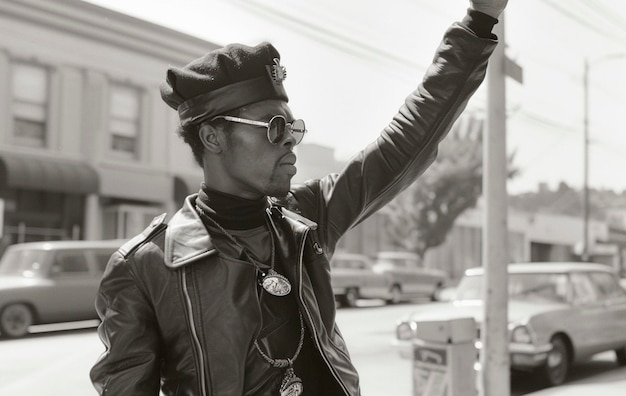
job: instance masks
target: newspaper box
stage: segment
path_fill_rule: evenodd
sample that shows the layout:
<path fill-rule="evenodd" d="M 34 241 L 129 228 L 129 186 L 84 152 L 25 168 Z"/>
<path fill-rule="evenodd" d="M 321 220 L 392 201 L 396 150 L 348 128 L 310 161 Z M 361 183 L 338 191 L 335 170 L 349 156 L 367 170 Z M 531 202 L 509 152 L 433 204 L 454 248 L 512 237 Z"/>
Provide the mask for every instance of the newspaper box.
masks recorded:
<path fill-rule="evenodd" d="M 458 319 L 426 321 L 417 322 L 416 332 L 418 337 L 413 343 L 413 366 L 414 396 L 476 396 L 476 376 L 474 368 L 477 354 L 474 344 L 476 335 L 476 326 L 474 318 L 456 318 Z"/>

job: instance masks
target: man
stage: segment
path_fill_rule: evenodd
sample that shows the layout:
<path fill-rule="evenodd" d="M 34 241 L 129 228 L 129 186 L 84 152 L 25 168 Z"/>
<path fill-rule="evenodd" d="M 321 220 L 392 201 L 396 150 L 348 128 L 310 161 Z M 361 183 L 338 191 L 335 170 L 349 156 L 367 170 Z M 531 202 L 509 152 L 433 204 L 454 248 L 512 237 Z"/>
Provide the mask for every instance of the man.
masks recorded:
<path fill-rule="evenodd" d="M 343 172 L 291 187 L 290 182 L 296 171 L 293 150 L 306 133 L 304 122 L 293 117 L 283 85 L 286 74 L 277 51 L 268 42 L 252 47 L 234 44 L 210 53 L 181 68 L 170 68 L 161 90 L 164 101 L 179 112 L 181 127 L 179 132 L 204 170 L 204 183 L 198 194 L 191 195 L 167 224 L 160 217 L 112 256 L 95 302 L 102 321 L 98 332 L 107 349 L 91 371 L 91 378 L 101 395 L 158 395 L 213 395 L 360 395 L 359 379 L 335 320 L 335 303 L 330 281 L 329 260 L 340 236 L 384 205 L 417 178 L 436 157 L 437 147 L 484 78 L 488 58 L 498 41 L 490 32 L 507 0 L 473 0 L 463 21 L 450 26 L 420 87 L 410 95 L 380 137 L 351 160 Z"/>

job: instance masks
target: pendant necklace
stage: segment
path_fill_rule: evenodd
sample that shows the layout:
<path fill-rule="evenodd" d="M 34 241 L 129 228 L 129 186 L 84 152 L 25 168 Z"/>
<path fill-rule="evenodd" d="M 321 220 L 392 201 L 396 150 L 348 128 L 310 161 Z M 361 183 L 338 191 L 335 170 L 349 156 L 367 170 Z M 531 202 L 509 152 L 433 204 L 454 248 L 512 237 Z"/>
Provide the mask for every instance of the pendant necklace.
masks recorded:
<path fill-rule="evenodd" d="M 270 269 L 265 273 L 257 261 L 253 259 L 251 254 L 229 233 L 218 223 L 204 212 L 197 204 L 196 209 L 204 219 L 208 220 L 214 225 L 234 244 L 243 251 L 247 258 L 257 269 L 261 276 L 259 283 L 265 291 L 275 296 L 285 296 L 289 294 L 292 288 L 288 279 L 274 270 L 275 262 L 275 247 L 274 238 L 271 231 L 270 224 L 266 223 L 270 232 L 271 248 Z M 298 356 L 302 348 L 304 340 L 305 328 L 302 315 L 298 309 L 300 328 L 300 338 L 295 352 L 293 357 L 284 359 L 276 359 L 272 358 L 262 350 L 256 338 L 253 344 L 263 359 L 273 367 L 286 369 L 279 388 L 280 396 L 300 396 L 303 392 L 303 385 L 302 381 L 295 373 L 293 367 L 293 363 Z"/>
<path fill-rule="evenodd" d="M 245 254 L 248 259 L 256 268 L 259 275 L 259 279 L 258 283 L 262 286 L 265 291 L 272 295 L 281 297 L 289 294 L 292 288 L 291 284 L 287 278 L 275 270 L 275 247 L 273 235 L 272 235 L 270 226 L 265 219 L 270 233 L 271 250 L 270 267 L 266 272 L 258 261 L 254 259 L 252 254 L 244 247 L 227 231 L 218 223 L 204 212 L 197 204 L 195 209 L 201 214 L 203 218 L 209 221 L 220 230 L 223 234 Z"/>
<path fill-rule="evenodd" d="M 280 392 L 280 396 L 298 396 L 302 394 L 303 390 L 303 384 L 301 379 L 294 374 L 293 363 L 295 361 L 299 354 L 303 345 L 305 329 L 302 315 L 299 311 L 300 329 L 300 337 L 299 342 L 293 357 L 285 359 L 274 359 L 263 352 L 259 345 L 257 340 L 254 341 L 254 346 L 265 361 L 275 368 L 287 368 L 283 376 L 279 390 Z"/>

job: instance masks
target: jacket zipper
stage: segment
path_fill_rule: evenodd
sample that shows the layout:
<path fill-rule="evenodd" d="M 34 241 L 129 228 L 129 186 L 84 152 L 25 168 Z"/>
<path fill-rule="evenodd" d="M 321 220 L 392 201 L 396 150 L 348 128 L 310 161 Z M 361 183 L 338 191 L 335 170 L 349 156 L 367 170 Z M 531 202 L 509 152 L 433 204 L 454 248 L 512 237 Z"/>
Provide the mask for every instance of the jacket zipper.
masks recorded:
<path fill-rule="evenodd" d="M 298 259 L 299 271 L 299 299 L 308 319 L 309 323 L 313 324 L 313 319 L 302 297 L 302 284 L 303 274 L 302 276 L 304 250 L 306 238 L 311 228 L 305 225 L 305 230 L 301 239 L 299 247 Z M 310 326 L 310 330 L 312 333 L 317 348 L 330 371 L 333 376 L 342 388 L 347 396 L 351 396 L 350 395 L 345 385 L 337 375 L 334 370 L 320 344 L 318 335 L 314 326 Z M 268 207 L 266 210 L 270 222 L 275 229 L 276 227 L 272 219 L 271 211 Z"/>
<path fill-rule="evenodd" d="M 307 227 L 304 232 L 299 251 L 299 256 L 298 258 L 300 283 L 299 288 L 299 298 L 302 305 L 309 321 L 309 323 L 313 324 L 312 316 L 307 307 L 302 296 L 302 281 L 303 277 L 302 273 L 303 269 L 303 260 L 304 250 L 306 238 L 311 228 Z M 334 369 L 330 363 L 323 349 L 320 344 L 318 335 L 314 326 L 313 325 L 309 327 L 313 335 L 313 339 L 315 340 L 316 346 L 319 351 L 323 359 L 330 371 L 333 376 L 341 386 L 347 396 L 350 395 L 345 385 L 341 379 L 336 374 Z"/>
<path fill-rule="evenodd" d="M 187 286 L 186 279 L 186 271 L 187 270 L 183 269 L 182 274 L 182 281 L 183 291 L 187 305 L 187 307 L 190 324 L 194 344 L 198 357 L 200 369 L 200 377 L 201 395 L 206 396 L 206 383 L 205 372 L 204 355 L 203 351 L 196 329 L 191 300 Z"/>

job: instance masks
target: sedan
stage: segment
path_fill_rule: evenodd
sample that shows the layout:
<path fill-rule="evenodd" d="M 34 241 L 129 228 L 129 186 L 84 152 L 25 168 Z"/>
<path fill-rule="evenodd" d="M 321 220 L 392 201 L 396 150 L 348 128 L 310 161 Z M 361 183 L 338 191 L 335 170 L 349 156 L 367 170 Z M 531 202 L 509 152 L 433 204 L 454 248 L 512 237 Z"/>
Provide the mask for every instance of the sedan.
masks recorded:
<path fill-rule="evenodd" d="M 124 241 L 112 240 L 110 241 L 58 241 L 21 243 L 9 246 L 0 260 L 0 337 L 20 337 L 27 334 L 31 325 L 98 319 L 95 307 L 95 299 L 99 284 L 109 258 Z"/>
<path fill-rule="evenodd" d="M 512 370 L 537 372 L 548 386 L 560 385 L 565 381 L 572 365 L 588 359 L 595 354 L 607 351 L 614 351 L 619 365 L 626 365 L 626 292 L 619 284 L 619 278 L 608 265 L 574 262 L 557 263 L 521 263 L 508 265 L 508 318 L 510 365 Z M 465 317 L 472 317 L 478 325 L 476 345 L 480 349 L 480 334 L 484 313 L 482 301 L 484 277 L 482 268 L 467 269 L 451 301 L 425 304 L 399 321 L 396 327 L 396 343 L 403 357 L 411 356 L 413 340 L 420 337 L 416 330 L 416 323 L 433 319 L 444 320 Z"/>
<path fill-rule="evenodd" d="M 447 275 L 444 271 L 433 268 L 426 268 L 416 254 L 410 252 L 390 251 L 377 252 L 373 270 L 379 273 L 383 273 L 391 276 L 394 292 L 398 299 L 423 298 L 436 299 L 438 294 L 442 289 L 447 280 Z"/>
<path fill-rule="evenodd" d="M 334 255 L 330 262 L 331 266 L 331 282 L 336 300 L 341 305 L 349 307 L 355 307 L 358 299 L 382 299 L 392 303 L 397 302 L 401 298 L 394 287 L 391 275 L 373 271 L 373 263 L 367 256 L 359 254 L 343 253 L 339 253 Z"/>

